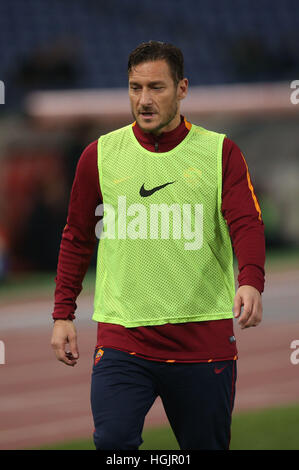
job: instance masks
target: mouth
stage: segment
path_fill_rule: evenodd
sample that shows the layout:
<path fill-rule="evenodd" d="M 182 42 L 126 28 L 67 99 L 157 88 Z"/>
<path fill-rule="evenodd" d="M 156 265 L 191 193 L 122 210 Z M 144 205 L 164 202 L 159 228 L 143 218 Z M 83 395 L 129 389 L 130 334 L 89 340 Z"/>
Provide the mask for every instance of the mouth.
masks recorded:
<path fill-rule="evenodd" d="M 146 120 L 152 120 L 156 113 L 147 111 L 143 111 L 138 113 L 140 114 L 138 115 L 142 116 L 142 118 Z"/>

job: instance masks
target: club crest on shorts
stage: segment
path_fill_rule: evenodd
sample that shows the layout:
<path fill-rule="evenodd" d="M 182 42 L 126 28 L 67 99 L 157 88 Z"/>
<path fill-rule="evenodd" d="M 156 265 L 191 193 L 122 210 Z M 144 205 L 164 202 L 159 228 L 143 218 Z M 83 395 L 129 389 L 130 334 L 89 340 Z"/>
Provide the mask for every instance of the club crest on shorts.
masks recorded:
<path fill-rule="evenodd" d="M 94 365 L 96 365 L 99 361 L 103 355 L 104 353 L 104 351 L 102 349 L 98 348 L 96 353 L 94 361 Z"/>

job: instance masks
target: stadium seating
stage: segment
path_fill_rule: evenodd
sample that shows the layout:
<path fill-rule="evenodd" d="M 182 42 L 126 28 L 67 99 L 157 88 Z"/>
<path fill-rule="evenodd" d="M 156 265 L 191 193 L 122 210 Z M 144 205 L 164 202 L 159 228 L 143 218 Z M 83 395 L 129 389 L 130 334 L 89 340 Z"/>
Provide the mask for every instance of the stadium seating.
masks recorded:
<path fill-rule="evenodd" d="M 99 0 L 37 0 L 12 0 L 8 2 L 0 2 L 0 32 L 1 80 L 22 86 L 27 90 L 31 88 L 55 88 L 101 88 L 126 86 L 126 61 L 129 53 L 138 43 L 152 39 L 173 42 L 183 49 L 185 57 L 186 74 L 190 77 L 192 85 L 294 79 L 299 71 L 299 14 L 296 0 L 251 1 L 219 0 L 210 1 L 196 0 L 142 0 L 112 0 L 108 2 Z M 57 76 L 51 67 L 43 71 L 49 79 L 40 78 L 35 69 L 42 63 L 41 57 L 51 62 L 65 61 L 65 69 L 60 68 Z M 28 78 L 30 71 L 34 78 L 31 82 Z"/>

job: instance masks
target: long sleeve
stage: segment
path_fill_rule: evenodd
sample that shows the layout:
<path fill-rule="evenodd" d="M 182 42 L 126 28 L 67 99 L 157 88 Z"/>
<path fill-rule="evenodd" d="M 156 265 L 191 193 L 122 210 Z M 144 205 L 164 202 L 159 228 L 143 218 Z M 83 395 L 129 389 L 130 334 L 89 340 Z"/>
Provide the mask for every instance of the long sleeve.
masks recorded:
<path fill-rule="evenodd" d="M 95 210 L 97 206 L 102 200 L 99 184 L 99 180 L 97 168 L 97 140 L 86 147 L 81 156 L 78 163 L 70 197 L 67 220 L 67 223 L 63 231 L 62 236 L 58 259 L 57 274 L 55 280 L 56 284 L 55 295 L 54 311 L 52 315 L 54 319 L 63 318 L 75 319 L 76 300 L 82 289 L 82 283 L 85 275 L 90 263 L 97 241 L 95 233 L 95 227 L 96 223 L 99 218 L 95 216 Z"/>
<path fill-rule="evenodd" d="M 222 212 L 228 225 L 233 247 L 238 263 L 238 280 L 239 286 L 246 285 L 250 285 L 258 289 L 260 293 L 264 291 L 265 274 L 264 270 L 265 258 L 265 246 L 264 227 L 260 207 L 254 191 L 246 161 L 241 151 L 237 145 L 229 139 L 225 138 L 223 146 L 223 176 L 222 199 Z"/>

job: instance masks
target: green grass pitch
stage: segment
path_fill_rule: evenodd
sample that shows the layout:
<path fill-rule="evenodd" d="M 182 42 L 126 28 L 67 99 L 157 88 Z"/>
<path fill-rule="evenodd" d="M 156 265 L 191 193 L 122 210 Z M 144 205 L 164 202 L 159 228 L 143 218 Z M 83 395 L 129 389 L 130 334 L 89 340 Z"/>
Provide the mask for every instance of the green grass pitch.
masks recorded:
<path fill-rule="evenodd" d="M 295 405 L 278 408 L 242 413 L 233 414 L 231 443 L 230 450 L 299 450 L 299 435 L 298 431 L 299 415 L 299 404 L 293 404 Z M 160 428 L 145 429 L 143 433 L 143 443 L 139 450 L 179 450 L 175 437 L 170 427 L 162 427 Z M 39 448 L 42 450 L 94 450 L 92 439 L 61 443 Z"/>

